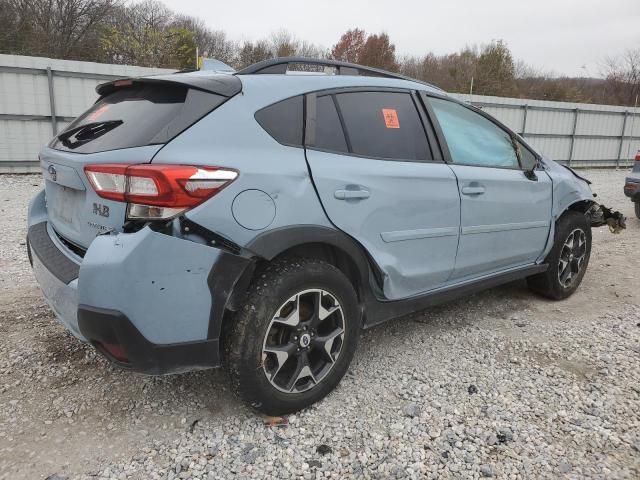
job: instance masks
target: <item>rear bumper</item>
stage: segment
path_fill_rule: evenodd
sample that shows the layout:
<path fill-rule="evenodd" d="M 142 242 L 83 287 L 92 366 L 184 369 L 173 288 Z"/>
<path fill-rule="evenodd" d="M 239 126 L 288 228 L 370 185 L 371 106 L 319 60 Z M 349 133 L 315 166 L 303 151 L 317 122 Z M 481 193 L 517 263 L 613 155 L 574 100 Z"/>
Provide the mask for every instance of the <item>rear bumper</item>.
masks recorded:
<path fill-rule="evenodd" d="M 625 183 L 624 188 L 624 192 L 626 196 L 630 198 L 634 201 L 640 201 L 640 177 L 627 177 Z"/>
<path fill-rule="evenodd" d="M 100 236 L 95 238 L 81 259 L 65 249 L 39 210 L 45 206 L 36 204 L 44 199 L 36 197 L 29 210 L 28 248 L 35 276 L 46 300 L 58 318 L 76 337 L 91 344 L 109 359 L 126 368 L 150 374 L 174 373 L 219 366 L 220 362 L 219 340 L 223 315 L 236 284 L 252 260 L 192 241 L 156 232 L 146 227 L 136 233 Z"/>
<path fill-rule="evenodd" d="M 80 266 L 68 258 L 55 246 L 48 233 L 46 223 L 39 223 L 29 228 L 27 245 L 29 256 L 35 277 L 47 302 L 57 317 L 72 334 L 81 340 L 86 341 L 80 332 L 77 320 L 77 307 L 78 303 L 77 276 Z"/>
<path fill-rule="evenodd" d="M 159 374 L 176 373 L 219 366 L 220 360 L 219 339 L 214 339 L 165 345 L 160 345 L 149 342 L 122 312 L 83 305 L 79 305 L 77 313 L 79 327 L 84 337 L 101 353 L 108 359 L 122 367 L 148 374 Z"/>

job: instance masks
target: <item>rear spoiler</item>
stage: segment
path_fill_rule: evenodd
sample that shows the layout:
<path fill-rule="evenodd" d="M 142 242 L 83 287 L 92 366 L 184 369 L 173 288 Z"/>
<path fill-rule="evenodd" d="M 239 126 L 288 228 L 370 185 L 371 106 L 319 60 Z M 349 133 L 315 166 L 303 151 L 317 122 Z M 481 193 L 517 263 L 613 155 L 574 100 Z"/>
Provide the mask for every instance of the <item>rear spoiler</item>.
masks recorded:
<path fill-rule="evenodd" d="M 96 91 L 101 97 L 111 93 L 120 88 L 125 88 L 137 84 L 149 84 L 154 83 L 180 85 L 220 95 L 226 97 L 231 97 L 242 91 L 242 84 L 239 78 L 234 75 L 217 73 L 216 74 L 196 71 L 195 72 L 168 74 L 131 78 L 123 78 L 100 84 L 96 87 Z"/>

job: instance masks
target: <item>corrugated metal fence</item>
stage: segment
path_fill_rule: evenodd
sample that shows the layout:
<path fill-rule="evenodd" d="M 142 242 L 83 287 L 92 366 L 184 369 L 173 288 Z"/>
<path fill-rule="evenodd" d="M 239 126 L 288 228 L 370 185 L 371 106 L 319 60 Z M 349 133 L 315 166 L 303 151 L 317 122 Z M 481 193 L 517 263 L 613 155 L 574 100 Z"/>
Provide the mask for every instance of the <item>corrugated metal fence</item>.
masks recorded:
<path fill-rule="evenodd" d="M 37 170 L 37 155 L 41 146 L 96 100 L 95 86 L 101 82 L 123 77 L 147 75 L 170 71 L 160 69 L 59 60 L 36 57 L 0 55 L 0 172 L 23 172 Z M 628 166 L 640 146 L 640 117 L 633 108 L 482 96 L 456 95 L 455 97 L 479 106 L 525 137 L 527 141 L 551 158 L 577 167 L 600 166 Z"/>

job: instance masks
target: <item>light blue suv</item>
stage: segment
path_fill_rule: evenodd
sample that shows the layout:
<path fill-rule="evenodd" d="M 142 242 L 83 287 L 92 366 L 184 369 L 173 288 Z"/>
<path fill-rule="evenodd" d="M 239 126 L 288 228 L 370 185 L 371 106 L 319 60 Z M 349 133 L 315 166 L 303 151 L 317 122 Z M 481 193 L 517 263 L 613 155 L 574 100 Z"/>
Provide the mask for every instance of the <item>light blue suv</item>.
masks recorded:
<path fill-rule="evenodd" d="M 74 335 L 123 367 L 151 374 L 173 373 L 226 365 L 237 393 L 255 408 L 272 415 L 295 411 L 321 399 L 339 383 L 353 356 L 361 329 L 481 289 L 525 277 L 534 291 L 556 300 L 572 295 L 584 276 L 590 257 L 592 217 L 597 208 L 588 182 L 569 169 L 543 157 L 518 136 L 486 113 L 453 99 L 436 87 L 380 70 L 335 61 L 283 58 L 262 62 L 235 73 L 195 72 L 119 80 L 98 86 L 99 100 L 39 154 L 46 188 L 33 199 L 29 209 L 28 247 L 35 275 L 54 313 Z"/>

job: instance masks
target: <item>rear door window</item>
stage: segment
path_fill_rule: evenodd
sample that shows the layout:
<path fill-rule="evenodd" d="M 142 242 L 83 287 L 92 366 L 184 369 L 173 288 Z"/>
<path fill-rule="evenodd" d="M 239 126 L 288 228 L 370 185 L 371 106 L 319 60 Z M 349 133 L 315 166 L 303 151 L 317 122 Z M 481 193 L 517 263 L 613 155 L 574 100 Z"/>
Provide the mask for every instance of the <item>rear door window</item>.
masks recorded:
<path fill-rule="evenodd" d="M 221 104 L 226 97 L 178 85 L 135 83 L 131 86 L 120 88 L 100 99 L 85 113 L 79 117 L 51 142 L 52 148 L 80 153 L 92 153 L 111 150 L 166 143 Z"/>
<path fill-rule="evenodd" d="M 429 147 L 424 129 L 412 97 L 409 93 L 389 92 L 377 92 L 356 92 L 335 94 L 336 99 L 346 132 L 346 141 L 350 148 L 351 153 L 368 157 L 410 161 L 421 160 L 432 160 L 432 155 Z"/>
<path fill-rule="evenodd" d="M 278 142 L 285 145 L 294 146 L 301 146 L 303 142 L 303 96 L 297 96 L 276 103 L 260 110 L 255 114 L 255 118 L 262 128 Z"/>

